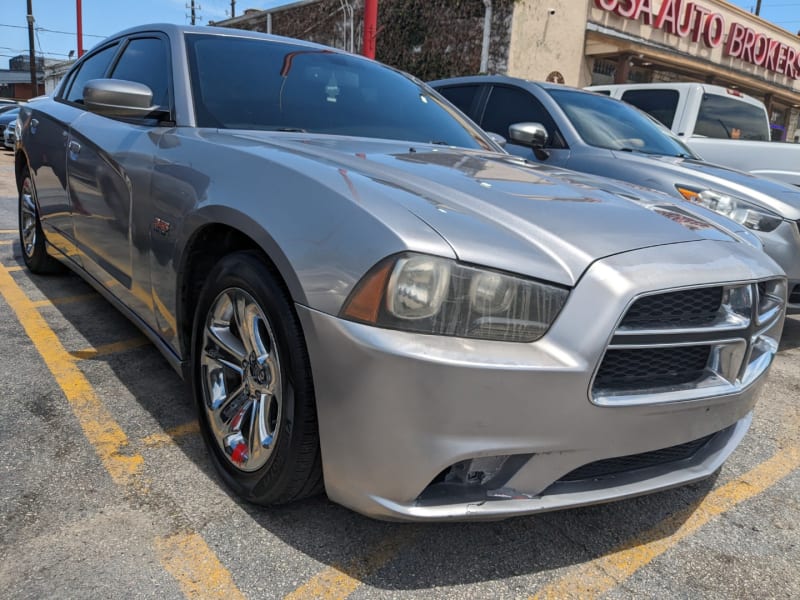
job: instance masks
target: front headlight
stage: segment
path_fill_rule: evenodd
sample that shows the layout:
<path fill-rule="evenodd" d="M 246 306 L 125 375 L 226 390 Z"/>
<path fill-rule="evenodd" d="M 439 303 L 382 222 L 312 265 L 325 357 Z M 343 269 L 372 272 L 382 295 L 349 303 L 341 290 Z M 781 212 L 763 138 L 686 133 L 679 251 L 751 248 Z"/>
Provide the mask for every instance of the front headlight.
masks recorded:
<path fill-rule="evenodd" d="M 700 190 L 695 188 L 677 185 L 676 188 L 684 198 L 729 218 L 755 231 L 768 232 L 772 231 L 778 227 L 783 219 L 779 216 L 740 198 L 711 190 Z"/>
<path fill-rule="evenodd" d="M 420 254 L 404 254 L 381 261 L 358 283 L 340 312 L 343 318 L 387 328 L 430 334 L 513 342 L 532 342 L 544 335 L 564 305 L 569 292 L 565 288 L 493 270 L 464 265 L 450 259 Z"/>

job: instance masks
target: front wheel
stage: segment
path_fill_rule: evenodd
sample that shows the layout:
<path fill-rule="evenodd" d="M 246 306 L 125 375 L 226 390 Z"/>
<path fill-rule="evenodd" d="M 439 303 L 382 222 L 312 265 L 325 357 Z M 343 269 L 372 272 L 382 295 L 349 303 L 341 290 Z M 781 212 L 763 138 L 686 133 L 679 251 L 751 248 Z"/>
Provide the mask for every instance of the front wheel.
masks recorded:
<path fill-rule="evenodd" d="M 63 268 L 59 262 L 47 253 L 45 239 L 38 213 L 35 190 L 28 168 L 26 167 L 21 174 L 19 190 L 19 234 L 23 260 L 30 271 L 37 274 L 43 274 L 60 272 Z"/>
<path fill-rule="evenodd" d="M 199 299 L 193 332 L 193 386 L 203 435 L 216 467 L 228 485 L 246 500 L 259 504 L 281 504 L 322 491 L 322 476 L 315 402 L 308 357 L 299 323 L 287 293 L 256 253 L 238 252 L 222 259 L 208 275 Z"/>

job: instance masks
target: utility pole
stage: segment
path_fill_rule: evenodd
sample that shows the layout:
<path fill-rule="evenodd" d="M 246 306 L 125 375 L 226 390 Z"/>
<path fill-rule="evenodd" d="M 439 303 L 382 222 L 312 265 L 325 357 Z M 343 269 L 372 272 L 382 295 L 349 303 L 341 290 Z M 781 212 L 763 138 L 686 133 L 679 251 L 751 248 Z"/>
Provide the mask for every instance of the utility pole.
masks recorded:
<path fill-rule="evenodd" d="M 755 13 L 757 16 L 760 15 L 761 4 L 761 0 L 757 0 L 756 4 Z"/>
<path fill-rule="evenodd" d="M 32 93 L 31 97 L 39 96 L 38 89 L 36 72 L 37 72 L 36 66 L 34 40 L 34 21 L 32 5 L 32 0 L 27 0 L 27 18 L 28 26 L 29 48 L 30 76 L 31 79 Z"/>
<path fill-rule="evenodd" d="M 80 58 L 84 53 L 82 35 L 82 0 L 76 0 L 76 7 L 77 29 L 77 57 Z"/>
<path fill-rule="evenodd" d="M 196 21 L 196 13 L 195 0 L 191 0 L 190 5 L 190 22 L 192 26 L 194 26 Z"/>
<path fill-rule="evenodd" d="M 377 27 L 378 5 L 378 0 L 365 0 L 364 13 L 363 47 L 362 54 L 366 57 L 373 59 L 375 58 L 376 48 Z"/>
<path fill-rule="evenodd" d="M 235 18 L 235 6 L 236 2 L 235 0 L 231 0 L 230 18 Z"/>

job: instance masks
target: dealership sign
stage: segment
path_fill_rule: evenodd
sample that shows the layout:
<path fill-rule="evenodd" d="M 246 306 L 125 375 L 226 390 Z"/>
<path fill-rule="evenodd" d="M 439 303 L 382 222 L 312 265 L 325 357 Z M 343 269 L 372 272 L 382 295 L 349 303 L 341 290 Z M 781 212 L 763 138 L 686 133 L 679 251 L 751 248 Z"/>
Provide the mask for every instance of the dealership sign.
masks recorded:
<path fill-rule="evenodd" d="M 702 43 L 711 49 L 723 46 L 723 54 L 741 60 L 794 79 L 800 79 L 800 51 L 738 22 L 727 23 L 725 17 L 694 2 L 683 0 L 664 0 L 656 10 L 653 0 L 593 0 L 596 7 L 628 19 L 640 21 L 644 24 L 682 38 L 689 38 L 696 43 Z"/>

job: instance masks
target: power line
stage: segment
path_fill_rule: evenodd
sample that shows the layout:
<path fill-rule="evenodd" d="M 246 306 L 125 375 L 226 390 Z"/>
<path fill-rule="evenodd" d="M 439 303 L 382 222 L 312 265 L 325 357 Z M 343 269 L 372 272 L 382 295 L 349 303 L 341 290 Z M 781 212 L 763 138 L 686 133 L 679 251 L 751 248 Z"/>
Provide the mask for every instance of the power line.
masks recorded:
<path fill-rule="evenodd" d="M 51 33 L 75 36 L 77 32 L 70 32 L 66 31 L 54 30 L 42 27 L 37 27 L 34 29 L 47 33 Z M 22 29 L 27 29 L 26 26 L 13 25 L 7 24 L 0 24 L 0 27 L 4 27 Z M 105 39 L 108 35 L 104 35 L 88 34 L 84 33 L 83 35 L 86 37 L 92 37 L 96 38 Z"/>
<path fill-rule="evenodd" d="M 47 33 L 52 33 L 68 35 L 73 36 L 77 35 L 76 32 L 71 32 L 55 30 L 50 29 L 41 27 L 37 29 Z M 104 39 L 108 37 L 108 35 L 99 35 L 89 34 L 83 33 L 84 37 L 93 37 L 97 38 Z"/>
<path fill-rule="evenodd" d="M 43 56 L 44 54 L 43 47 L 40 39 L 38 30 L 35 30 L 36 41 L 38 49 L 38 53 Z"/>
<path fill-rule="evenodd" d="M 41 50 L 37 50 L 37 54 L 47 57 L 51 57 L 62 56 L 67 57 L 70 55 L 67 53 L 51 52 L 46 52 Z M 18 56 L 24 54 L 29 50 L 8 47 L 4 47 L 0 46 L 0 49 L 12 52 L 16 52 Z"/>

